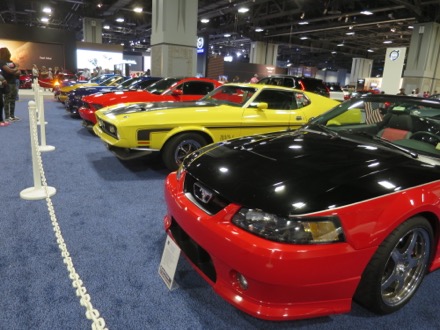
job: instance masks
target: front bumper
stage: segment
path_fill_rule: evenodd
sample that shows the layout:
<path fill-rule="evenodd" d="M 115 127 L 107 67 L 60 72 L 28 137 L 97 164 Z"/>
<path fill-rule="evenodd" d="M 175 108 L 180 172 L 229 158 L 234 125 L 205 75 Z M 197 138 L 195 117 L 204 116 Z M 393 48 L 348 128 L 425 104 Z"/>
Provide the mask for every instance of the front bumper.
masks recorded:
<path fill-rule="evenodd" d="M 165 184 L 165 195 L 168 211 L 164 219 L 166 231 L 177 243 L 196 270 L 210 283 L 215 291 L 231 304 L 254 317 L 272 320 L 284 320 L 308 318 L 347 312 L 351 309 L 352 298 L 364 268 L 375 249 L 354 250 L 348 243 L 317 245 L 296 245 L 271 242 L 255 236 L 236 227 L 230 221 L 233 215 L 240 209 L 238 205 L 230 204 L 215 215 L 208 215 L 190 201 L 183 193 L 183 180 L 177 181 L 175 173 L 170 173 Z M 244 275 L 249 287 L 244 290 L 237 279 Z"/>

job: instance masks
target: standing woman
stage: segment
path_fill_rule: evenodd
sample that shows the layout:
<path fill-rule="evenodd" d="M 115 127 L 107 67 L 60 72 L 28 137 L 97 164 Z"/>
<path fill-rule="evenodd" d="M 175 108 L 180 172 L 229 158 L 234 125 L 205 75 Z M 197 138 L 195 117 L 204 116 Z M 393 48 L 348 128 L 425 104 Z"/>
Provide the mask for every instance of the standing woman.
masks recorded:
<path fill-rule="evenodd" d="M 15 116 L 15 104 L 18 93 L 16 82 L 20 74 L 20 70 L 19 70 L 17 65 L 11 61 L 11 54 L 8 48 L 4 47 L 5 48 L 0 48 L 0 67 L 2 74 L 6 80 L 9 86 L 9 90 L 4 96 L 4 103 L 5 119 L 9 121 L 16 121 L 21 120 Z"/>
<path fill-rule="evenodd" d="M 4 107 L 3 96 L 7 88 L 8 88 L 7 83 L 3 76 L 1 74 L 0 76 L 0 127 L 8 126 L 9 124 L 8 122 L 3 119 L 3 109 Z"/>

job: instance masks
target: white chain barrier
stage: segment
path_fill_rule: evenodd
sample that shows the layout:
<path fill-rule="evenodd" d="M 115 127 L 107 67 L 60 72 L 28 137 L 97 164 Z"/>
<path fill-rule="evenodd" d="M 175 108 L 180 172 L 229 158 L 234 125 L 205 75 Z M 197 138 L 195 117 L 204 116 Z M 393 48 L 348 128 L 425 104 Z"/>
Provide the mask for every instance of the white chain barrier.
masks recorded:
<path fill-rule="evenodd" d="M 76 290 L 76 294 L 80 299 L 80 303 L 86 310 L 85 316 L 86 314 L 87 319 L 92 320 L 92 330 L 109 330 L 106 326 L 105 321 L 100 315 L 99 311 L 92 306 L 91 299 L 79 275 L 76 271 L 61 232 L 52 202 L 45 175 L 40 151 L 38 147 L 38 134 L 36 122 L 36 116 L 35 105 L 33 111 L 29 111 L 30 115 L 30 126 L 32 127 L 33 141 L 36 145 L 35 148 L 37 155 L 38 168 L 42 184 L 46 194 L 45 198 L 54 232 L 55 232 L 56 240 L 62 255 L 64 264 L 65 264 L 69 273 L 69 277 L 72 281 L 72 285 Z M 30 106 L 32 101 L 29 101 Z"/>

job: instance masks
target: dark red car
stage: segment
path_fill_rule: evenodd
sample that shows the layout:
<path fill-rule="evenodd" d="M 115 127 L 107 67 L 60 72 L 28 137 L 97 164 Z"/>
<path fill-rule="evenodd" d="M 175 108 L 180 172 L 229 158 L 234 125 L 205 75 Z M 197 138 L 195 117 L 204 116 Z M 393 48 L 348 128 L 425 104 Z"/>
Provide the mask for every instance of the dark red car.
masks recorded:
<path fill-rule="evenodd" d="M 22 89 L 31 89 L 32 87 L 32 75 L 29 71 L 25 70 L 21 70 L 21 73 L 19 77 L 20 84 L 19 88 Z"/>
<path fill-rule="evenodd" d="M 207 78 L 188 77 L 184 78 L 165 78 L 149 86 L 143 90 L 137 90 L 121 91 L 106 93 L 97 93 L 82 98 L 83 106 L 78 109 L 79 113 L 86 127 L 92 127 L 96 122 L 95 111 L 105 107 L 120 103 L 137 102 L 151 102 L 174 101 L 194 101 L 199 99 L 223 83 L 216 80 Z"/>

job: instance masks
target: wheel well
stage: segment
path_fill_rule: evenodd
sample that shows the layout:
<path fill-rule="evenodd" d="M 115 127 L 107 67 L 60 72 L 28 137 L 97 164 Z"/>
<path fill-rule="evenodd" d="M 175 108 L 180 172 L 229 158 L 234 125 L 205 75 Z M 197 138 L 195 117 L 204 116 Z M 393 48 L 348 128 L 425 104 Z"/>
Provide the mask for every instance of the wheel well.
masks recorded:
<path fill-rule="evenodd" d="M 433 230 L 435 238 L 436 245 L 438 245 L 440 240 L 440 222 L 437 216 L 434 214 L 430 212 L 423 212 L 425 213 L 420 213 L 420 215 L 426 218 L 430 224 Z"/>
<path fill-rule="evenodd" d="M 173 135 L 169 137 L 162 147 L 161 150 L 163 150 L 166 145 L 175 137 L 180 135 L 190 133 L 197 134 L 203 137 L 207 142 L 209 144 L 213 142 L 213 140 L 210 135 L 205 132 L 196 130 L 188 131 L 183 131 Z"/>

